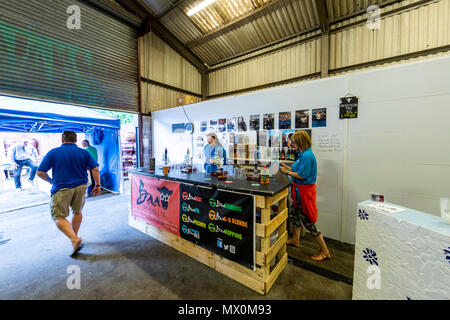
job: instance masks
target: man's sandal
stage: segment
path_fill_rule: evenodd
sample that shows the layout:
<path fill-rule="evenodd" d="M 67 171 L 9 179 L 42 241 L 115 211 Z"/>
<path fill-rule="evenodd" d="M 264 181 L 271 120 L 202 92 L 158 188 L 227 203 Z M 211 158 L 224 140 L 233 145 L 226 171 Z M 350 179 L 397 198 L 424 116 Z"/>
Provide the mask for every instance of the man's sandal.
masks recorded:
<path fill-rule="evenodd" d="M 74 250 L 72 254 L 69 256 L 72 257 L 72 258 L 76 256 L 80 250 L 84 247 L 84 246 L 85 245 L 80 242 L 79 246 L 75 249 Z"/>

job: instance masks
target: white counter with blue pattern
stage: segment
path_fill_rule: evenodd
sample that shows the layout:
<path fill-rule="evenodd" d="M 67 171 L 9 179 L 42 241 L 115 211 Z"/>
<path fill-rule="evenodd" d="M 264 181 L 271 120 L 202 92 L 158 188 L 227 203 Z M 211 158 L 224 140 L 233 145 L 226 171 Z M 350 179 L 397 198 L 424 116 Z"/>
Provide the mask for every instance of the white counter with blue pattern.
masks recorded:
<path fill-rule="evenodd" d="M 366 201 L 358 204 L 356 233 L 353 290 L 353 299 L 357 300 L 388 299 L 411 300 L 420 299 L 450 299 L 450 225 L 444 223 L 441 217 L 417 211 L 390 203 L 385 203 L 405 210 L 394 213 L 387 213 L 369 206 L 378 202 Z"/>

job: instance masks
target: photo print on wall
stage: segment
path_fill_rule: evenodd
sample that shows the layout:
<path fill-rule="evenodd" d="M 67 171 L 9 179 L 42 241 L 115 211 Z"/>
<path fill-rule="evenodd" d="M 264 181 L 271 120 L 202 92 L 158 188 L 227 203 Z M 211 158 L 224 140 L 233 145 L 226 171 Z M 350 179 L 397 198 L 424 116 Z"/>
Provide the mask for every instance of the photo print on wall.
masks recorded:
<path fill-rule="evenodd" d="M 225 132 L 226 130 L 226 119 L 219 119 L 218 122 L 218 131 L 221 132 Z"/>
<path fill-rule="evenodd" d="M 247 130 L 247 125 L 245 121 L 244 117 L 238 117 L 238 131 L 242 132 L 246 132 Z"/>
<path fill-rule="evenodd" d="M 297 110 L 295 114 L 295 128 L 299 129 L 300 128 L 309 128 L 309 119 L 310 111 L 308 110 Z"/>
<path fill-rule="evenodd" d="M 291 112 L 280 112 L 279 115 L 279 129 L 291 129 Z"/>
<path fill-rule="evenodd" d="M 201 121 L 200 126 L 200 131 L 203 132 L 207 131 L 208 126 L 207 121 Z"/>
<path fill-rule="evenodd" d="M 216 120 L 210 120 L 209 123 L 209 130 L 211 131 L 215 131 L 213 132 L 217 131 L 218 123 L 218 121 Z"/>
<path fill-rule="evenodd" d="M 229 118 L 227 122 L 227 130 L 231 132 L 235 132 L 236 130 L 236 117 L 231 117 L 233 118 Z"/>
<path fill-rule="evenodd" d="M 250 130 L 252 130 L 256 131 L 260 130 L 260 115 L 251 115 L 250 118 Z"/>
<path fill-rule="evenodd" d="M 272 113 L 270 114 L 264 114 L 263 127 L 266 130 L 273 130 L 274 128 L 274 114 Z"/>
<path fill-rule="evenodd" d="M 326 127 L 327 115 L 327 109 L 325 108 L 322 108 L 318 109 L 313 109 L 312 114 L 312 127 Z"/>

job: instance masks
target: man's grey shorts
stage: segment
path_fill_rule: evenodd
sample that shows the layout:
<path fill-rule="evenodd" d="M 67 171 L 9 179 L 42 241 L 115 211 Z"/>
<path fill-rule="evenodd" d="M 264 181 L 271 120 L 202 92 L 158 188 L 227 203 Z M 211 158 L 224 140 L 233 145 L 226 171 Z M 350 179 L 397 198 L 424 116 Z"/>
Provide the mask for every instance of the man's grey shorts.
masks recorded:
<path fill-rule="evenodd" d="M 69 216 L 69 207 L 71 207 L 74 214 L 81 213 L 85 203 L 85 198 L 87 185 L 81 185 L 74 188 L 67 188 L 58 190 L 52 197 L 50 205 L 51 207 L 51 214 L 53 220 L 64 219 Z"/>

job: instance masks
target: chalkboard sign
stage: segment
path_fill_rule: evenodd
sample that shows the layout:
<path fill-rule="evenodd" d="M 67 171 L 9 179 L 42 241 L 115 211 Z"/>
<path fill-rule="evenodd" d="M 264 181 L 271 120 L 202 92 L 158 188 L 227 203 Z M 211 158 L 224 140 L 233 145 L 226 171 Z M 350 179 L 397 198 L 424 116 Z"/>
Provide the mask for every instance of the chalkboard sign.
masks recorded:
<path fill-rule="evenodd" d="M 180 236 L 185 239 L 208 250 L 251 269 L 254 267 L 255 216 L 254 201 L 253 196 L 218 190 L 199 187 L 190 185 L 181 184 L 180 209 Z"/>
<path fill-rule="evenodd" d="M 340 104 L 340 119 L 348 119 L 357 118 L 358 114 L 358 98 L 356 97 L 345 97 L 340 99 L 341 103 Z"/>

